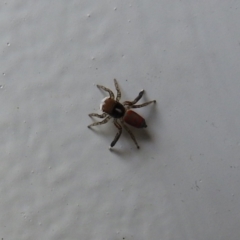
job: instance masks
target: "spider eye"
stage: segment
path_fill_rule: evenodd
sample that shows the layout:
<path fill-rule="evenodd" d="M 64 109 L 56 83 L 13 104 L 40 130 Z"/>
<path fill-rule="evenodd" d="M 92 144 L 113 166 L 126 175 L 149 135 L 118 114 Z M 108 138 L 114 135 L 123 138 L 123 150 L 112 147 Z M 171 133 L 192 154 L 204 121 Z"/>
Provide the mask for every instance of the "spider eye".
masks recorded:
<path fill-rule="evenodd" d="M 111 113 L 111 115 L 115 118 L 119 118 L 123 117 L 125 113 L 125 109 L 122 104 L 121 104 L 117 102 L 115 102 L 115 105 Z"/>

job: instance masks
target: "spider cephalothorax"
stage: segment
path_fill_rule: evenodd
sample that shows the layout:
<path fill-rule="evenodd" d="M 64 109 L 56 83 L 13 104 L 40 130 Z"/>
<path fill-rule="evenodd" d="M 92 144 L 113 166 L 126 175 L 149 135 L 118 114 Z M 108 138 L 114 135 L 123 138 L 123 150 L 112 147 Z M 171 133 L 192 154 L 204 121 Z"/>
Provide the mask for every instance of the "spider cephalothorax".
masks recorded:
<path fill-rule="evenodd" d="M 135 105 L 141 98 L 143 96 L 144 90 L 140 91 L 137 97 L 132 101 L 125 101 L 122 105 L 119 101 L 121 97 L 121 93 L 116 79 L 114 79 L 115 86 L 117 93 L 116 100 L 112 91 L 104 86 L 98 85 L 96 86 L 108 92 L 110 96 L 103 99 L 100 105 L 100 109 L 102 110 L 103 114 L 92 113 L 88 115 L 91 117 L 105 118 L 103 121 L 93 123 L 88 126 L 89 128 L 93 126 L 104 124 L 107 123 L 111 118 L 115 119 L 113 121 L 114 125 L 118 128 L 118 132 L 115 137 L 110 146 L 113 147 L 116 143 L 120 137 L 122 132 L 122 128 L 118 121 L 118 119 L 129 134 L 136 145 L 138 149 L 139 146 L 131 130 L 127 127 L 125 123 L 137 128 L 143 128 L 147 127 L 145 120 L 139 114 L 129 109 L 134 108 L 140 108 L 156 102 L 155 100 L 144 103 L 139 105 Z"/>

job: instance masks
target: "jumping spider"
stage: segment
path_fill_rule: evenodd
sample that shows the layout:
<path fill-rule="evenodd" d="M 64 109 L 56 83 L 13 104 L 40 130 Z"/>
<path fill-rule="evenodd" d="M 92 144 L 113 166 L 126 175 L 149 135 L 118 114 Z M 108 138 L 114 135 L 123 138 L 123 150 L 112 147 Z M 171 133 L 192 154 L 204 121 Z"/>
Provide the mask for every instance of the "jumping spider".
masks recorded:
<path fill-rule="evenodd" d="M 126 101 L 121 104 L 119 101 L 121 97 L 121 92 L 117 82 L 114 78 L 115 87 L 117 92 L 116 100 L 113 92 L 109 89 L 101 85 L 97 85 L 97 87 L 109 93 L 110 97 L 106 97 L 101 101 L 100 108 L 103 112 L 102 114 L 92 113 L 88 116 L 92 117 L 104 118 L 104 120 L 90 124 L 87 128 L 107 123 L 111 118 L 115 119 L 113 121 L 114 125 L 119 129 L 114 139 L 110 145 L 110 148 L 114 146 L 120 137 L 122 132 L 122 128 L 118 121 L 119 120 L 134 142 L 138 149 L 140 148 L 131 130 L 127 127 L 125 123 L 137 128 L 146 128 L 147 126 L 145 121 L 143 117 L 142 118 L 139 114 L 129 109 L 134 108 L 140 108 L 156 102 L 156 100 L 151 101 L 138 105 L 134 105 L 143 97 L 144 90 L 141 90 L 137 97 L 132 101 Z"/>

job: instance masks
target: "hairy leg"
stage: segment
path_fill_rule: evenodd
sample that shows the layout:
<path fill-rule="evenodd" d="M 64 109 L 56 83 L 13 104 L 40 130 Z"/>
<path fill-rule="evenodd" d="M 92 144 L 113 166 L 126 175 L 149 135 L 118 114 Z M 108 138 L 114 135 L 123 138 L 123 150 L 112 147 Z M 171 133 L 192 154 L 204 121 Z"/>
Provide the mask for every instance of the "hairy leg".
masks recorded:
<path fill-rule="evenodd" d="M 145 90 L 141 90 L 136 98 L 132 101 L 126 101 L 122 104 L 125 105 L 131 106 L 135 104 L 142 98 L 144 91 Z"/>
<path fill-rule="evenodd" d="M 137 142 L 135 137 L 130 129 L 125 125 L 123 121 L 122 120 L 122 124 L 125 129 L 129 134 L 131 138 L 134 142 L 138 149 L 140 148 Z"/>
<path fill-rule="evenodd" d="M 93 126 L 101 125 L 107 123 L 111 118 L 111 116 L 106 117 L 103 121 L 93 123 L 88 126 L 88 128 L 92 127 Z"/>
<path fill-rule="evenodd" d="M 115 97 L 112 91 L 109 89 L 101 85 L 97 85 L 97 87 L 109 93 L 110 97 L 110 98 L 114 99 Z"/>
<path fill-rule="evenodd" d="M 114 139 L 111 144 L 110 147 L 113 147 L 119 139 L 121 135 L 122 131 L 122 127 L 121 126 L 117 121 L 117 119 L 114 119 L 114 124 L 118 129 L 118 130 L 117 134 L 116 134 Z"/>
<path fill-rule="evenodd" d="M 152 100 L 154 101 L 150 101 L 142 104 L 136 105 L 132 105 L 131 108 L 139 108 L 144 107 L 152 103 L 156 103 L 156 100 Z"/>
<path fill-rule="evenodd" d="M 119 101 L 121 97 L 121 92 L 118 84 L 116 79 L 114 79 L 115 86 L 117 93 L 116 101 Z"/>
<path fill-rule="evenodd" d="M 104 118 L 108 115 L 105 113 L 99 114 L 95 113 L 91 113 L 90 115 L 89 113 L 89 117 L 96 117 L 100 118 Z"/>

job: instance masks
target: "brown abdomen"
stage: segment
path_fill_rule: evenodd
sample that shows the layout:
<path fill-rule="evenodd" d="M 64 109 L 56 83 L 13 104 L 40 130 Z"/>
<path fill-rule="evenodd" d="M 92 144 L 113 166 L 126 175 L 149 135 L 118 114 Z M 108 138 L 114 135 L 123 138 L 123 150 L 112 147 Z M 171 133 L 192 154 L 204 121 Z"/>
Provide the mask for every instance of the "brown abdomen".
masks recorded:
<path fill-rule="evenodd" d="M 125 122 L 130 125 L 137 128 L 146 128 L 147 126 L 145 120 L 145 119 L 135 112 L 131 110 L 128 110 L 125 114 L 124 119 L 123 117 L 124 122 Z"/>

